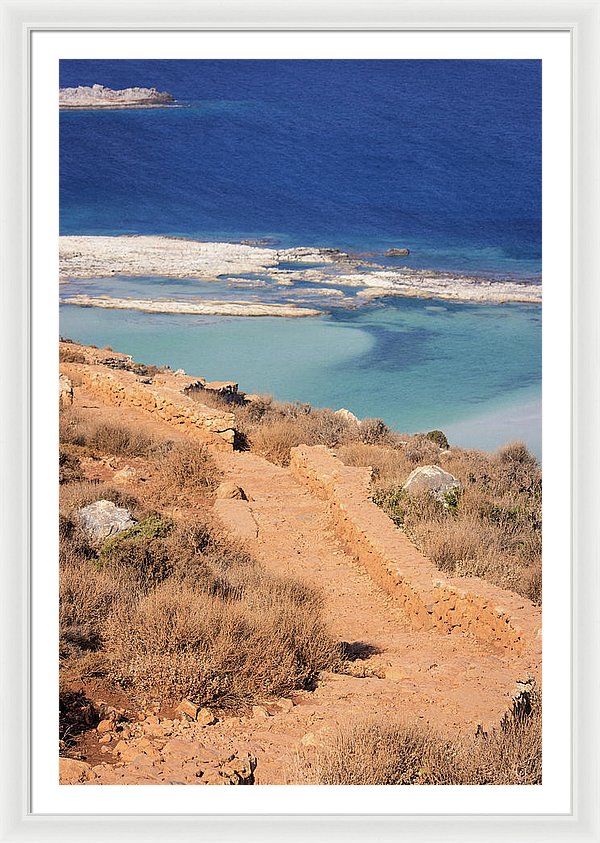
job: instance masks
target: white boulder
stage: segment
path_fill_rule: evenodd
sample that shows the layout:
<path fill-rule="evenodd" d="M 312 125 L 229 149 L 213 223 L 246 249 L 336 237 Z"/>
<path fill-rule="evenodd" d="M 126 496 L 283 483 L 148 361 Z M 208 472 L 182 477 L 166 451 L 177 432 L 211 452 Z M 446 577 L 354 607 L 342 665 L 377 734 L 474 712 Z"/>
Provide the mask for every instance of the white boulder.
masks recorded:
<path fill-rule="evenodd" d="M 425 465 L 417 468 L 413 470 L 407 479 L 404 485 L 404 489 L 411 494 L 418 494 L 424 492 L 429 492 L 436 500 L 444 501 L 445 494 L 453 490 L 460 491 L 462 487 L 460 483 L 453 475 L 436 465 Z"/>
<path fill-rule="evenodd" d="M 91 538 L 100 542 L 111 536 L 133 527 L 136 522 L 127 509 L 118 507 L 111 501 L 102 499 L 78 510 L 78 514 L 81 525 Z"/>

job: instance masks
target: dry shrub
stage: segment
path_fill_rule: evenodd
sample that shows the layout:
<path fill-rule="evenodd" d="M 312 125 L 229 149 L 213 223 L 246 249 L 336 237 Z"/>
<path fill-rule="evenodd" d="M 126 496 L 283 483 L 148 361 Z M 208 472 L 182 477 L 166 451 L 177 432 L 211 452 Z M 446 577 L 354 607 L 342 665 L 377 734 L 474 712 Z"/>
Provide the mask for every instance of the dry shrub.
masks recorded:
<path fill-rule="evenodd" d="M 299 425 L 293 419 L 281 419 L 258 426 L 248 437 L 251 449 L 275 464 L 284 466 L 289 464 L 291 448 L 305 443 L 305 437 Z"/>
<path fill-rule="evenodd" d="M 98 566 L 134 581 L 140 588 L 147 588 L 164 580 L 172 573 L 174 567 L 168 545 L 164 540 L 174 529 L 173 523 L 154 513 L 147 516 L 132 527 L 108 538 L 99 550 L 97 562 Z"/>
<path fill-rule="evenodd" d="M 102 423 L 94 427 L 90 426 L 89 432 L 86 439 L 86 444 L 91 448 L 106 454 L 117 456 L 126 456 L 131 457 L 152 455 L 156 450 L 159 444 L 151 437 L 147 436 L 139 431 L 133 430 L 126 426 Z"/>
<path fill-rule="evenodd" d="M 343 442 L 350 441 L 358 436 L 358 424 L 338 415 L 331 410 L 313 408 L 307 404 L 295 404 L 266 401 L 256 402 L 236 411 L 236 421 L 251 449 L 273 462 L 282 465 L 289 464 L 291 448 L 302 444 L 334 447 Z"/>
<path fill-rule="evenodd" d="M 300 582 L 266 573 L 240 546 L 229 541 L 207 522 L 174 524 L 157 515 L 150 515 L 129 530 L 107 540 L 99 551 L 91 545 L 75 519 L 61 516 L 61 668 L 63 675 L 102 675 L 126 690 L 132 698 L 174 702 L 184 697 L 226 708 L 246 704 L 259 697 L 284 694 L 296 688 L 311 687 L 320 671 L 337 665 L 341 656 L 340 646 L 329 636 L 322 619 L 321 596 Z"/>
<path fill-rule="evenodd" d="M 72 558 L 61 565 L 60 576 L 60 630 L 61 658 L 77 655 L 84 650 L 97 650 L 102 645 L 102 626 L 107 616 L 113 608 L 126 602 L 131 591 L 131 584 L 124 578 L 115 576 L 114 572 L 109 572 L 99 569 L 88 560 L 76 560 Z"/>
<path fill-rule="evenodd" d="M 412 464 L 413 468 L 418 465 L 431 464 L 439 460 L 440 456 L 440 447 L 438 443 L 432 440 L 422 433 L 409 438 L 404 450 L 405 455 L 408 461 Z"/>
<path fill-rule="evenodd" d="M 86 358 L 83 353 L 75 349 L 66 348 L 62 346 L 59 349 L 59 361 L 62 363 L 86 363 Z"/>
<path fill-rule="evenodd" d="M 68 406 L 60 410 L 60 421 L 59 428 L 60 442 L 64 445 L 70 445 L 82 447 L 94 452 L 116 456 L 148 456 L 160 449 L 160 443 L 152 437 L 148 436 L 137 430 L 133 430 L 125 425 L 99 422 L 87 416 L 82 415 L 78 410 Z"/>
<path fill-rule="evenodd" d="M 59 413 L 59 438 L 61 445 L 85 446 L 86 441 L 83 418 L 77 410 L 68 405 L 61 405 Z"/>
<path fill-rule="evenodd" d="M 391 724 L 376 720 L 354 722 L 339 729 L 329 745 L 301 758 L 295 775 L 301 783 L 328 785 L 418 785 L 425 784 L 484 785 L 541 784 L 542 774 L 541 719 L 541 698 L 535 695 L 527 712 L 515 710 L 493 731 L 472 736 L 458 736 L 451 741 L 420 725 Z"/>
<path fill-rule="evenodd" d="M 99 719 L 98 712 L 91 700 L 86 697 L 82 690 L 74 691 L 66 687 L 61 687 L 59 693 L 59 740 L 69 747 L 74 743 L 77 736 L 98 725 Z"/>
<path fill-rule="evenodd" d="M 295 600 L 292 590 L 271 589 L 268 575 L 248 577 L 242 585 L 236 571 L 237 588 L 217 593 L 201 590 L 199 586 L 172 577 L 130 605 L 119 605 L 108 616 L 104 625 L 105 648 L 111 665 L 109 676 L 133 695 L 171 701 L 186 697 L 199 703 L 230 707 L 246 703 L 258 697 L 284 694 L 296 688 L 311 687 L 320 671 L 333 665 L 340 656 L 337 646 L 327 633 L 321 620 L 319 604 Z M 226 572 L 220 576 L 227 583 Z"/>
<path fill-rule="evenodd" d="M 211 455 L 204 445 L 191 441 L 167 442 L 162 453 L 155 461 L 151 485 L 158 503 L 165 505 L 173 503 L 175 497 L 185 494 L 202 493 L 207 496 L 212 493 L 218 484 L 221 476 Z"/>
<path fill-rule="evenodd" d="M 330 448 L 357 441 L 372 444 L 383 444 L 393 447 L 398 446 L 398 436 L 389 429 L 381 419 L 365 419 L 358 423 L 329 409 L 314 408 L 309 403 L 276 401 L 270 396 L 256 396 L 249 402 L 239 395 L 234 396 L 220 395 L 209 390 L 200 389 L 189 392 L 190 396 L 204 405 L 234 412 L 238 437 L 238 445 L 255 452 L 278 465 L 289 465 L 290 449 L 299 445 L 323 445 Z"/>
<path fill-rule="evenodd" d="M 391 489 L 400 488 L 414 467 L 406 456 L 404 447 L 394 448 L 382 445 L 370 445 L 358 442 L 354 442 L 337 448 L 336 453 L 345 464 L 351 466 L 370 466 L 373 471 L 373 486 L 374 492 L 386 492 Z"/>
<path fill-rule="evenodd" d="M 368 445 L 384 445 L 393 446 L 395 436 L 387 425 L 381 419 L 373 418 L 366 418 L 361 421 L 358 427 L 358 438 L 361 443 Z"/>
<path fill-rule="evenodd" d="M 60 448 L 59 453 L 59 483 L 62 484 L 82 480 L 84 476 L 80 460 L 77 456 L 64 448 Z"/>
<path fill-rule="evenodd" d="M 319 750 L 311 757 L 307 755 L 300 773 L 300 780 L 308 784 L 335 785 L 386 785 L 447 784 L 456 783 L 459 773 L 456 748 L 451 743 L 418 726 L 395 725 L 374 720 L 353 723 L 339 729 L 329 745 Z"/>
<path fill-rule="evenodd" d="M 463 449 L 441 450 L 427 435 L 408 438 L 405 448 L 393 448 L 352 443 L 337 449 L 338 456 L 348 465 L 371 466 L 373 470 L 373 499 L 441 569 L 452 575 L 481 577 L 501 587 L 515 591 L 537 603 L 541 603 L 541 472 L 535 459 L 522 443 L 511 443 L 493 454 Z M 403 491 L 403 485 L 415 465 L 413 461 L 418 452 L 418 464 L 437 464 L 457 477 L 464 490 L 450 506 L 436 501 L 427 494 L 409 495 Z"/>
<path fill-rule="evenodd" d="M 330 448 L 357 438 L 360 429 L 357 424 L 338 415 L 330 410 L 313 408 L 307 405 L 284 404 L 274 403 L 261 407 L 255 404 L 236 410 L 236 422 L 240 427 L 241 432 L 252 450 L 269 460 L 280 465 L 289 465 L 291 448 L 302 444 L 311 445 L 323 445 Z"/>
<path fill-rule="evenodd" d="M 512 784 L 527 785 L 536 785 L 542 783 L 542 703 L 541 694 L 534 692 L 525 709 L 514 708 L 512 712 L 504 718 L 499 728 L 487 733 L 478 735 L 472 740 L 473 750 L 470 754 L 469 780 L 464 783 L 499 785 Z"/>

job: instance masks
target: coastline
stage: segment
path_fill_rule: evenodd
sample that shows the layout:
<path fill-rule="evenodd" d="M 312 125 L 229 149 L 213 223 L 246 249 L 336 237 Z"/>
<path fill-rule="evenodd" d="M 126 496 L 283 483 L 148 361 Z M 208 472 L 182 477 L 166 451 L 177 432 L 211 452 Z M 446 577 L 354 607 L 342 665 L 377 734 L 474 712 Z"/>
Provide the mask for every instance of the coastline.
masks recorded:
<path fill-rule="evenodd" d="M 336 249 L 299 247 L 286 249 L 225 242 L 209 242 L 165 236 L 61 236 L 59 240 L 60 280 L 65 284 L 71 279 L 87 279 L 116 276 L 152 276 L 177 279 L 193 278 L 203 282 L 226 279 L 251 281 L 252 275 L 276 288 L 304 284 L 353 290 L 358 304 L 390 296 L 487 303 L 519 303 L 542 304 L 542 288 L 540 284 L 506 279 L 492 280 L 488 278 L 404 267 L 395 268 L 348 254 Z"/>
<path fill-rule="evenodd" d="M 538 453 L 539 424 L 518 407 L 539 399 L 538 370 L 534 361 L 538 347 L 539 317 L 529 306 L 453 304 L 433 312 L 425 301 L 405 299 L 383 307 L 344 309 L 316 318 L 255 318 L 148 313 L 142 311 L 61 305 L 61 335 L 83 343 L 107 346 L 157 366 L 165 364 L 191 372 L 202 370 L 211 381 L 235 380 L 246 393 L 270 394 L 283 401 L 304 401 L 316 407 L 345 407 L 360 417 L 380 417 L 396 431 L 410 432 L 440 428 L 457 444 L 492 450 L 510 440 L 523 439 Z M 520 371 L 531 386 L 521 390 L 517 375 Z M 469 367 L 463 365 L 476 348 L 478 353 Z"/>

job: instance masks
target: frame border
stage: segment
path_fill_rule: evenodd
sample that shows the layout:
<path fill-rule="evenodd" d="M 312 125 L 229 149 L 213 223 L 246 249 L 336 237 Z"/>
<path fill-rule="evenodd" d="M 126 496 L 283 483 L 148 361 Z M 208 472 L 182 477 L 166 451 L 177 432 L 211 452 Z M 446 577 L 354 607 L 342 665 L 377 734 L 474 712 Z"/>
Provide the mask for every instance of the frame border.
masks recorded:
<path fill-rule="evenodd" d="M 290 840 L 305 840 L 307 836 L 336 841 L 397 839 L 400 834 L 415 840 L 498 840 L 509 834 L 516 840 L 600 840 L 598 689 L 598 605 L 600 577 L 596 563 L 600 537 L 594 503 L 594 481 L 600 474 L 600 457 L 596 431 L 600 426 L 600 392 L 597 377 L 600 361 L 598 322 L 600 294 L 593 281 L 600 275 L 600 259 L 595 248 L 600 215 L 600 0 L 447 0 L 442 6 L 435 0 L 371 0 L 280 2 L 276 0 L 170 0 L 166 22 L 166 6 L 135 0 L 124 2 L 89 0 L 83 9 L 71 0 L 0 0 L 1 93 L 5 118 L 0 136 L 2 281 L 0 349 L 4 363 L 3 434 L 0 443 L 1 533 L 5 561 L 0 599 L 3 692 L 0 713 L 0 744 L 2 748 L 0 840 L 101 840 L 109 834 L 126 840 L 189 840 L 203 834 L 207 840 L 234 840 L 241 833 L 249 840 L 278 839 L 283 832 Z M 223 30 L 227 31 L 410 30 L 570 31 L 573 49 L 573 199 L 572 203 L 573 435 L 572 519 L 573 583 L 573 813 L 569 816 L 491 816 L 482 817 L 342 815 L 232 816 L 132 815 L 46 816 L 29 814 L 29 644 L 30 416 L 32 408 L 30 381 L 29 189 L 31 176 L 29 157 L 29 55 L 31 34 L 37 30 L 78 30 L 104 31 Z"/>

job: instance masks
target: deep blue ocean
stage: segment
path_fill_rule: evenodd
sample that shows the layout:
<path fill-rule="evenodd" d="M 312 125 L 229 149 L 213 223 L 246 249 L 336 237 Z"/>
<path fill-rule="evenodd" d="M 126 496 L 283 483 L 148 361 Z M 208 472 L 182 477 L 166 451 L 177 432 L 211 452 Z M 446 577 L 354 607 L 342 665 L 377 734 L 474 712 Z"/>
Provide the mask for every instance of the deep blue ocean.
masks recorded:
<path fill-rule="evenodd" d="M 284 245 L 322 245 L 375 251 L 397 245 L 411 248 L 410 266 L 530 275 L 541 272 L 541 62 L 533 61 L 170 61 L 61 61 L 61 87 L 100 83 L 108 87 L 153 86 L 171 92 L 186 109 L 65 112 L 61 113 L 61 234 L 155 233 L 221 239 L 273 236 Z"/>
<path fill-rule="evenodd" d="M 61 61 L 60 87 L 100 83 L 112 88 L 143 86 L 171 92 L 182 108 L 60 112 L 60 234 L 167 234 L 211 240 L 268 239 L 282 246 L 313 245 L 380 254 L 394 245 L 412 250 L 404 265 L 503 277 L 541 278 L 541 62 L 535 61 L 79 61 Z M 181 365 L 194 374 L 239 380 L 243 388 L 326 405 L 345 406 L 363 415 L 380 416 L 402 431 L 446 426 L 457 443 L 492 448 L 509 439 L 522 438 L 540 455 L 541 309 L 536 306 L 491 306 L 383 300 L 360 310 L 309 320 L 205 318 L 62 307 L 62 334 L 131 353 L 143 360 Z M 150 298 L 161 279 L 122 280 L 124 290 L 146 284 Z M 95 283 L 95 292 L 118 293 L 119 280 Z"/>

